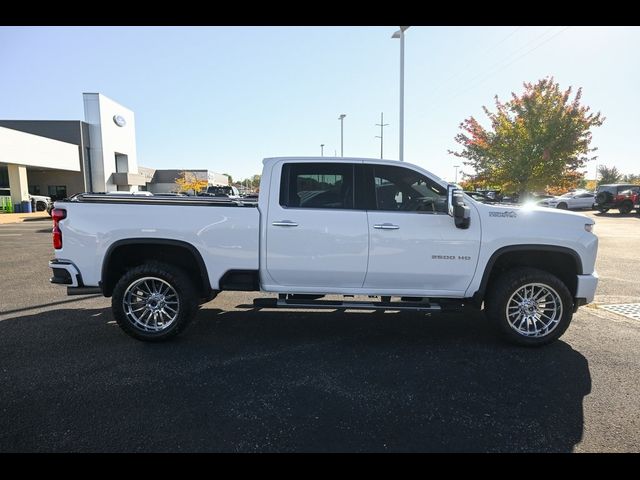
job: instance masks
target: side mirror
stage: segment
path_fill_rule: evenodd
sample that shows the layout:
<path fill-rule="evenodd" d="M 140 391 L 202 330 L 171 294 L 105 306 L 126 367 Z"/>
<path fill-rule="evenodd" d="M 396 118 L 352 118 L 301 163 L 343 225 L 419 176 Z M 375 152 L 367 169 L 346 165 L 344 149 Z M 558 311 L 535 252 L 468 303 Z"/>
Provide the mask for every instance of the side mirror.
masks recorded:
<path fill-rule="evenodd" d="M 470 224 L 470 207 L 464 204 L 463 193 L 456 185 L 449 185 L 447 194 L 448 200 L 448 214 L 454 218 L 455 226 L 461 229 L 467 229 Z"/>

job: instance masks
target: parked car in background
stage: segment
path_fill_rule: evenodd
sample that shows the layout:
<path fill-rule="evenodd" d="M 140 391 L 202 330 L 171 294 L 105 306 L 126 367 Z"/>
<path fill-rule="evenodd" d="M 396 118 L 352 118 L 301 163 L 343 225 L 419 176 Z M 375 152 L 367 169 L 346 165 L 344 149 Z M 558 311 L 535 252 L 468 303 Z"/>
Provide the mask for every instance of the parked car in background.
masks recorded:
<path fill-rule="evenodd" d="M 538 205 L 554 208 L 574 210 L 575 209 L 592 209 L 595 202 L 595 193 L 584 191 L 573 191 L 575 192 L 570 192 L 563 195 L 542 200 L 538 202 Z"/>
<path fill-rule="evenodd" d="M 491 198 L 488 196 L 482 193 L 475 191 L 464 191 L 464 193 L 471 197 L 473 199 L 479 202 L 487 204 L 494 204 L 499 203 L 495 198 Z"/>
<path fill-rule="evenodd" d="M 198 195 L 207 196 L 223 197 L 232 198 L 240 198 L 240 194 L 237 188 L 232 186 L 209 186 L 206 191 Z"/>
<path fill-rule="evenodd" d="M 628 214 L 634 209 L 634 202 L 633 195 L 637 195 L 640 189 L 640 185 L 624 184 L 610 184 L 608 185 L 602 185 L 598 186 L 596 194 L 596 199 L 594 207 L 602 213 L 605 213 L 612 208 L 617 208 L 621 214 Z"/>
<path fill-rule="evenodd" d="M 53 204 L 51 197 L 47 196 L 35 195 L 30 194 L 29 197 L 33 204 L 35 201 L 35 211 L 43 211 L 47 210 L 49 206 Z"/>
<path fill-rule="evenodd" d="M 48 207 L 53 204 L 51 197 L 47 196 L 37 195 L 33 195 L 29 194 L 29 199 L 34 207 L 34 211 L 43 211 L 48 210 Z M 11 195 L 9 188 L 0 188 L 0 196 L 10 197 Z"/>

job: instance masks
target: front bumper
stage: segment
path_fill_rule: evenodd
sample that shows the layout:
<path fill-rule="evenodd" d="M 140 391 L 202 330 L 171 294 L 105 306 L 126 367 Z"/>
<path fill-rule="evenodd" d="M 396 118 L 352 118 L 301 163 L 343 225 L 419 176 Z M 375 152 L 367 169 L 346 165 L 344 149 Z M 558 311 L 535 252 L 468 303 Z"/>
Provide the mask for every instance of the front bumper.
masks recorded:
<path fill-rule="evenodd" d="M 584 305 L 585 304 L 591 303 L 594 299 L 599 277 L 595 269 L 592 274 L 588 275 L 578 275 L 577 278 L 576 299 L 578 299 L 580 304 Z"/>

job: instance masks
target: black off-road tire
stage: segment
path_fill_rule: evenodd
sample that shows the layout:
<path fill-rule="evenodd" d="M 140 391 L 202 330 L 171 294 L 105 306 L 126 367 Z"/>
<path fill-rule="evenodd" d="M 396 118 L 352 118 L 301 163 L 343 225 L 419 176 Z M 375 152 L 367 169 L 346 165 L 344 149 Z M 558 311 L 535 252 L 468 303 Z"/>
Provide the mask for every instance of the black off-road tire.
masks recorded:
<path fill-rule="evenodd" d="M 609 208 L 598 208 L 597 210 L 601 213 L 607 213 L 609 210 Z"/>
<path fill-rule="evenodd" d="M 115 286 L 112 296 L 112 311 L 117 324 L 129 335 L 139 340 L 151 342 L 160 342 L 174 337 L 184 330 L 198 311 L 198 299 L 197 290 L 185 272 L 181 269 L 172 265 L 156 262 L 149 262 L 142 265 L 132 268 L 123 275 Z M 177 317 L 165 330 L 154 332 L 145 331 L 137 326 L 127 316 L 123 302 L 126 290 L 134 281 L 146 277 L 153 277 L 161 279 L 168 283 L 175 291 L 180 302 Z"/>
<path fill-rule="evenodd" d="M 529 267 L 518 267 L 504 273 L 490 284 L 485 300 L 485 314 L 503 338 L 509 342 L 520 346 L 537 347 L 548 344 L 558 339 L 566 330 L 569 326 L 573 315 L 573 301 L 572 296 L 565 284 L 556 276 L 545 271 Z M 552 288 L 558 295 L 562 304 L 562 314 L 560 320 L 555 328 L 545 336 L 537 337 L 528 337 L 517 332 L 508 322 L 506 313 L 507 303 L 512 294 L 523 286 L 530 283 L 540 283 Z"/>
<path fill-rule="evenodd" d="M 618 209 L 621 215 L 622 214 L 629 214 L 633 209 L 633 204 L 631 201 L 625 200 L 619 205 Z"/>
<path fill-rule="evenodd" d="M 44 202 L 37 202 L 36 205 L 36 211 L 45 211 L 47 208 L 47 204 Z"/>
<path fill-rule="evenodd" d="M 596 196 L 596 203 L 600 204 L 601 205 L 605 204 L 609 204 L 613 202 L 613 195 L 611 192 L 607 191 L 600 191 Z"/>

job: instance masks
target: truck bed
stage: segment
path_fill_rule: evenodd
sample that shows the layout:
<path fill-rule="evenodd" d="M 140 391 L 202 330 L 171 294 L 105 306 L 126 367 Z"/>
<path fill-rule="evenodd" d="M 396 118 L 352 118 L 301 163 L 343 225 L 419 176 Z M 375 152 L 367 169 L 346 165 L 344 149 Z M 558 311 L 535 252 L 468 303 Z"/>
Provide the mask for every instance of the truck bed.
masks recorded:
<path fill-rule="evenodd" d="M 102 275 L 100 259 L 106 258 L 109 251 L 123 243 L 131 244 L 143 240 L 154 239 L 155 243 L 182 242 L 196 248 L 204 261 L 212 290 L 218 288 L 220 278 L 229 270 L 259 270 L 259 211 L 255 202 L 209 197 L 149 197 L 129 195 L 113 196 L 94 194 L 81 194 L 65 201 L 57 201 L 54 206 L 67 210 L 66 218 L 60 221 L 63 243 L 62 249 L 58 250 L 56 259 L 66 260 L 65 249 L 73 253 L 73 262 L 82 274 L 84 286 L 98 286 Z"/>

